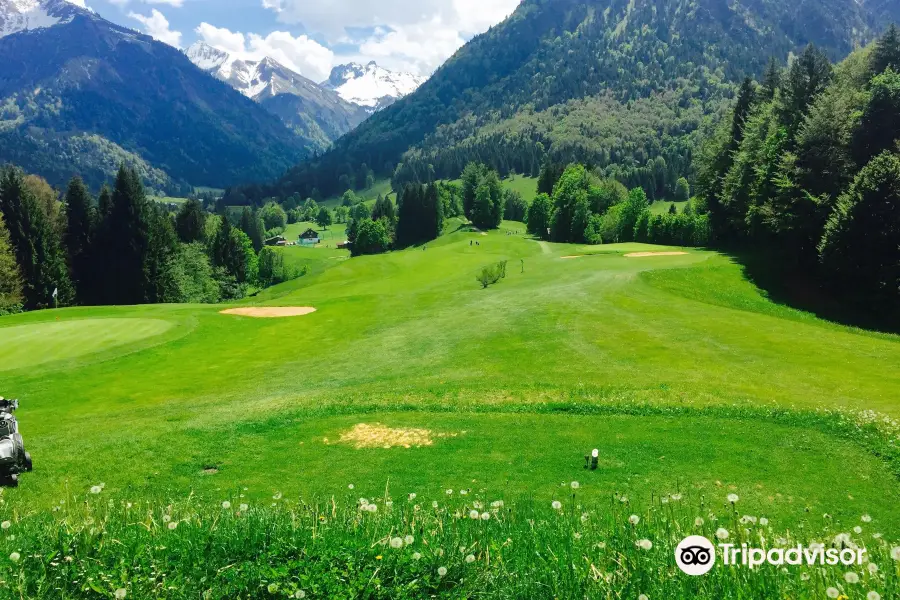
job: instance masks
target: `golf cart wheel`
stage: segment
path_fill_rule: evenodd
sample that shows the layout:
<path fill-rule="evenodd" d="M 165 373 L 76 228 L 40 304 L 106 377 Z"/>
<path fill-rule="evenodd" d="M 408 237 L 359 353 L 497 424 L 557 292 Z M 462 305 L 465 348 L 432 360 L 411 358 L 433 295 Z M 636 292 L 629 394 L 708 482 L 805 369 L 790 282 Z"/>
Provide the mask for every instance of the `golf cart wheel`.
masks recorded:
<path fill-rule="evenodd" d="M 14 474 L 7 477 L 4 483 L 7 487 L 16 488 L 19 484 L 18 475 Z"/>
<path fill-rule="evenodd" d="M 27 452 L 25 452 L 25 471 L 30 473 L 33 469 L 33 464 L 31 455 Z"/>

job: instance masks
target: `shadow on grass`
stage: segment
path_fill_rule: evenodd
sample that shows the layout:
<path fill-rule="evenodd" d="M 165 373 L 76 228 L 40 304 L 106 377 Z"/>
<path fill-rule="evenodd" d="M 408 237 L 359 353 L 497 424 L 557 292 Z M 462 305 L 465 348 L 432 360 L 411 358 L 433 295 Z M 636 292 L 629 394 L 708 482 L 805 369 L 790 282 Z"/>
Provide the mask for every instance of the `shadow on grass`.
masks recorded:
<path fill-rule="evenodd" d="M 762 290 L 772 302 L 813 314 L 820 318 L 847 326 L 884 333 L 900 334 L 900 306 L 885 307 L 862 295 L 854 294 L 855 290 L 845 290 L 841 293 L 828 288 L 823 282 L 814 268 L 800 266 L 793 260 L 785 260 L 784 256 L 757 250 L 733 250 L 719 250 L 740 265 L 746 279 Z"/>

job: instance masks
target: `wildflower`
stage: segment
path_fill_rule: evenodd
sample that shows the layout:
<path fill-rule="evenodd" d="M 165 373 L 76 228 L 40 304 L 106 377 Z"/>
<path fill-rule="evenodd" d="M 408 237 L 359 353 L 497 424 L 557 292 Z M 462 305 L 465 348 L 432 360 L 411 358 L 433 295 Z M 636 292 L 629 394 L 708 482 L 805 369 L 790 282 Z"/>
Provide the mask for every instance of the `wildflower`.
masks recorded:
<path fill-rule="evenodd" d="M 231 507 L 231 503 L 227 500 L 222 502 L 222 508 L 226 510 L 229 510 Z"/>
<path fill-rule="evenodd" d="M 481 515 L 481 519 L 484 521 L 486 521 L 490 519 L 490 513 L 486 512 L 483 512 Z"/>
<path fill-rule="evenodd" d="M 406 545 L 410 545 L 414 543 L 414 538 L 412 535 L 408 535 L 404 537 L 404 544 Z"/>
<path fill-rule="evenodd" d="M 694 523 L 696 527 L 702 527 L 704 524 L 704 520 L 703 518 L 698 516 L 697 518 L 696 516 Z"/>
<path fill-rule="evenodd" d="M 649 600 L 648 596 L 644 594 L 640 594 L 638 597 L 638 600 Z"/>
<path fill-rule="evenodd" d="M 239 510 L 242 512 L 246 512 L 249 508 L 248 504 L 244 503 L 242 503 L 241 505 L 240 503 Z"/>
<path fill-rule="evenodd" d="M 854 533 L 859 534 L 863 533 L 862 532 L 862 527 L 860 526 L 855 526 L 853 529 Z"/>
<path fill-rule="evenodd" d="M 637 515 L 631 515 L 628 520 L 632 525 L 636 525 L 640 522 L 640 517 Z"/>
<path fill-rule="evenodd" d="M 755 524 L 757 520 L 756 517 L 748 515 L 744 515 L 740 520 L 741 523 L 744 524 L 754 523 Z"/>
<path fill-rule="evenodd" d="M 622 496 L 619 498 L 621 503 L 623 503 L 623 504 L 628 502 L 628 497 L 626 496 Z"/>
<path fill-rule="evenodd" d="M 641 539 L 636 542 L 637 546 L 644 550 L 651 550 L 653 546 L 652 542 L 650 540 L 646 539 Z"/>
<path fill-rule="evenodd" d="M 432 507 L 436 509 L 440 506 L 439 505 L 437 501 L 433 501 L 432 503 Z"/>
<path fill-rule="evenodd" d="M 833 588 L 835 587 L 830 587 L 826 589 L 826 596 L 829 598 L 833 599 L 837 599 L 840 594 L 838 590 L 839 589 Z"/>
<path fill-rule="evenodd" d="M 116 600 L 124 600 L 126 597 L 127 593 L 126 589 L 122 588 L 120 588 L 115 591 L 114 596 Z"/>
<path fill-rule="evenodd" d="M 390 546 L 395 549 L 400 549 L 403 545 L 403 540 L 399 537 L 395 537 L 390 539 Z"/>
<path fill-rule="evenodd" d="M 445 493 L 447 494 L 445 495 L 451 495 L 453 494 L 453 490 L 451 489 L 447 489 Z"/>
<path fill-rule="evenodd" d="M 2 528 L 4 530 L 8 530 L 11 526 L 11 522 L 7 520 L 8 521 L 3 521 L 1 525 L 0 523 L 0 528 Z"/>
<path fill-rule="evenodd" d="M 90 489 L 90 493 L 95 495 L 101 493 L 103 488 L 99 486 L 92 486 Z"/>
<path fill-rule="evenodd" d="M 498 500 L 491 502 L 491 507 L 497 509 L 498 509 L 504 506 L 504 504 L 503 500 Z"/>
<path fill-rule="evenodd" d="M 471 510 L 469 514 L 469 516 L 472 520 L 476 520 L 480 518 L 480 513 L 476 510 Z"/>
<path fill-rule="evenodd" d="M 728 494 L 727 498 L 728 502 L 732 503 L 733 504 L 739 501 L 739 497 L 737 494 L 731 493 L 732 494 Z"/>
<path fill-rule="evenodd" d="M 348 489 L 353 490 L 355 488 L 354 484 L 350 483 L 352 484 L 348 484 Z"/>
<path fill-rule="evenodd" d="M 177 528 L 178 524 L 178 523 L 174 521 L 169 523 L 168 524 L 168 529 L 170 530 L 174 530 Z"/>
<path fill-rule="evenodd" d="M 561 502 L 557 501 L 553 501 L 552 504 L 552 508 L 554 508 L 556 510 L 561 510 L 562 506 Z"/>
<path fill-rule="evenodd" d="M 869 515 L 867 514 L 865 514 L 861 516 L 861 521 L 865 523 L 869 523 L 872 521 L 872 517 Z"/>
<path fill-rule="evenodd" d="M 281 492 L 277 492 L 273 495 L 272 499 L 277 501 L 278 500 L 282 499 L 283 495 Z"/>
<path fill-rule="evenodd" d="M 573 536 L 576 540 L 581 539 L 582 535 L 580 532 L 575 532 L 573 535 Z"/>
<path fill-rule="evenodd" d="M 165 523 L 167 523 L 171 521 L 171 516 L 167 514 L 165 514 L 164 516 L 163 514 L 162 521 Z"/>
<path fill-rule="evenodd" d="M 896 561 L 900 561 L 900 546 L 896 547 L 893 547 L 891 551 L 891 558 Z"/>
<path fill-rule="evenodd" d="M 579 489 L 580 485 L 581 484 L 577 481 L 572 481 L 571 484 L 570 483 L 572 489 Z"/>
<path fill-rule="evenodd" d="M 810 577 L 809 573 L 803 572 L 805 573 L 801 573 L 800 578 L 803 581 L 809 581 Z"/>
<path fill-rule="evenodd" d="M 393 504 L 393 502 L 392 500 L 388 500 L 384 502 L 386 508 L 392 508 Z"/>
<path fill-rule="evenodd" d="M 306 597 L 306 594 L 304 590 L 297 590 L 294 594 L 294 598 L 298 599 L 302 599 Z"/>
<path fill-rule="evenodd" d="M 422 557 L 422 555 L 418 552 L 414 552 L 412 556 L 413 560 L 419 561 Z"/>
<path fill-rule="evenodd" d="M 678 493 L 671 495 L 671 500 L 674 501 L 679 501 L 683 498 L 682 494 Z"/>
<path fill-rule="evenodd" d="M 410 501 L 415 500 L 417 496 L 417 494 L 415 493 L 410 493 L 409 496 L 408 495 Z"/>
<path fill-rule="evenodd" d="M 21 557 L 19 553 L 17 552 L 12 552 L 9 557 L 10 561 L 14 563 L 18 563 Z"/>
<path fill-rule="evenodd" d="M 768 526 L 769 522 L 769 521 L 767 518 L 763 517 L 760 518 L 759 519 L 759 524 L 762 526 Z"/>
<path fill-rule="evenodd" d="M 851 584 L 855 584 L 859 582 L 859 577 L 857 573 L 853 572 L 848 572 L 843 576 L 846 582 Z"/>
<path fill-rule="evenodd" d="M 728 539 L 729 535 L 729 533 L 726 529 L 722 528 L 718 528 L 716 532 L 716 537 L 720 540 L 724 541 L 724 540 Z"/>
<path fill-rule="evenodd" d="M 475 560 L 475 556 L 472 554 L 470 554 L 465 557 L 465 562 L 468 564 L 470 564 L 474 562 Z"/>
<path fill-rule="evenodd" d="M 268 592 L 271 594 L 275 594 L 278 590 L 278 584 L 276 583 L 270 583 L 267 587 Z"/>
<path fill-rule="evenodd" d="M 464 489 L 459 491 L 460 495 L 467 495 L 468 491 Z"/>
<path fill-rule="evenodd" d="M 867 597 L 866 595 L 867 600 L 880 600 L 881 598 L 880 594 L 877 592 L 873 590 L 873 591 L 868 592 Z"/>
<path fill-rule="evenodd" d="M 382 560 L 383 558 L 383 556 L 382 555 L 378 555 L 374 558 L 376 558 L 376 560 Z"/>
<path fill-rule="evenodd" d="M 878 565 L 874 563 L 869 563 L 867 566 L 867 571 L 868 569 L 869 573 L 873 575 L 877 573 L 879 569 Z"/>

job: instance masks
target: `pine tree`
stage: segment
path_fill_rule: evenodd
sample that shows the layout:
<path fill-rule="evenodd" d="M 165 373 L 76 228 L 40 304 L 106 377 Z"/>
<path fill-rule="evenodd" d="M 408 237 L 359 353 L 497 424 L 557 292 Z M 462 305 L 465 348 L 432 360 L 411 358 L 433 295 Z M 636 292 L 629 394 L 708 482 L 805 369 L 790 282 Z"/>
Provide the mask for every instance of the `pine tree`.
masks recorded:
<path fill-rule="evenodd" d="M 195 199 L 190 199 L 181 206 L 176 216 L 176 230 L 180 241 L 184 243 L 189 243 L 202 241 L 204 237 L 206 216 L 201 203 Z"/>
<path fill-rule="evenodd" d="M 75 286 L 77 300 L 84 305 L 91 302 L 92 282 L 91 278 L 92 268 L 91 262 L 92 250 L 91 246 L 95 225 L 94 213 L 90 194 L 80 177 L 75 177 L 70 182 L 68 186 L 65 199 L 67 226 L 64 240 L 68 258 L 72 279 Z"/>
<path fill-rule="evenodd" d="M 142 183 L 137 173 L 123 165 L 118 173 L 112 195 L 111 206 L 104 227 L 106 254 L 98 259 L 103 265 L 103 278 L 102 293 L 105 303 L 130 305 L 148 302 L 155 296 L 150 270 L 151 240 L 151 207 L 145 195 Z"/>
<path fill-rule="evenodd" d="M 745 124 L 748 116 L 755 102 L 755 90 L 753 82 L 750 78 L 746 78 L 743 82 L 740 88 L 737 101 L 732 118 L 731 139 L 729 147 L 732 152 L 738 149 L 743 138 Z"/>
<path fill-rule="evenodd" d="M 900 71 L 900 31 L 895 24 L 892 24 L 884 35 L 875 46 L 871 56 L 871 71 L 874 76 L 882 73 L 890 67 L 896 71 Z"/>
<path fill-rule="evenodd" d="M 37 200 L 25 184 L 22 174 L 17 169 L 9 168 L 0 176 L 0 209 L 8 221 L 9 236 L 23 280 L 23 289 L 26 308 L 37 309 L 71 304 L 74 295 L 57 228 L 48 218 Z M 54 291 L 58 292 L 54 299 Z"/>
<path fill-rule="evenodd" d="M 809 107 L 816 98 L 829 84 L 833 75 L 833 67 L 825 54 L 810 43 L 798 59 L 794 61 L 789 70 L 784 85 L 784 94 L 780 111 L 780 120 L 787 128 L 792 141 L 807 113 Z"/>
<path fill-rule="evenodd" d="M 781 87 L 782 79 L 782 70 L 779 63 L 776 58 L 772 57 L 767 66 L 763 79 L 760 92 L 761 99 L 764 101 L 771 101 L 774 97 L 777 91 Z"/>
<path fill-rule="evenodd" d="M 13 248 L 11 244 L 9 232 L 6 227 L 2 212 L 0 212 L 0 315 L 12 311 L 16 311 L 24 301 L 22 280 Z"/>
<path fill-rule="evenodd" d="M 258 253 L 263 248 L 265 240 L 265 228 L 263 222 L 258 216 L 254 215 L 248 207 L 244 207 L 242 213 L 239 227 L 250 239 L 254 249 Z"/>
<path fill-rule="evenodd" d="M 148 274 L 149 286 L 145 293 L 146 302 L 153 303 L 165 302 L 168 289 L 172 287 L 170 279 L 172 275 L 169 269 L 169 261 L 178 253 L 178 239 L 173 221 L 166 210 L 156 203 L 151 203 L 149 207 L 149 224 L 150 242 L 148 254 L 146 260 L 146 269 Z"/>

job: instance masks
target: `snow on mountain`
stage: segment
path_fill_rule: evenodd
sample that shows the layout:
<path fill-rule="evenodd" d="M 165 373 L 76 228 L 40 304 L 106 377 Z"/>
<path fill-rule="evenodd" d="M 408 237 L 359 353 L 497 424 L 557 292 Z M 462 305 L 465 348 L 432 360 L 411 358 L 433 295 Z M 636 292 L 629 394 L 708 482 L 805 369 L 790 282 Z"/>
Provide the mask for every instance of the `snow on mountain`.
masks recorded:
<path fill-rule="evenodd" d="M 365 107 L 373 111 L 383 108 L 416 90 L 427 78 L 406 73 L 390 71 L 379 66 L 373 61 L 364 66 L 356 63 L 351 63 L 335 67 L 332 71 L 329 79 L 322 83 L 323 87 L 334 90 L 345 100 Z"/>
<path fill-rule="evenodd" d="M 78 14 L 91 14 L 86 10 L 79 7 L 66 0 L 0 0 L 0 38 L 22 31 L 40 29 L 70 22 Z"/>

